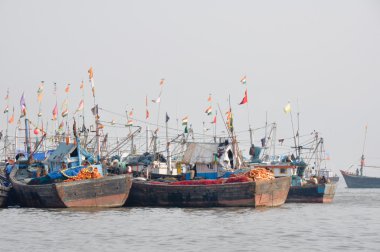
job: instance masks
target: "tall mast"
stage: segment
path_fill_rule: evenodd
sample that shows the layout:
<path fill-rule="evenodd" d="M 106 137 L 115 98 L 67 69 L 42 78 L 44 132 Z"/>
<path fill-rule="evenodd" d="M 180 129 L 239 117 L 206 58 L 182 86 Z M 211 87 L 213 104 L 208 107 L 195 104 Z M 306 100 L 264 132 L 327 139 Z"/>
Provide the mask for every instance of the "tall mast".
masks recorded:
<path fill-rule="evenodd" d="M 7 161 L 8 156 L 7 158 L 8 141 L 8 136 L 9 120 L 9 87 L 7 90 L 7 94 L 6 98 L 7 102 L 7 119 L 6 132 L 4 142 L 4 157 Z"/>
<path fill-rule="evenodd" d="M 367 130 L 367 124 L 365 127 L 365 132 L 363 145 L 361 158 L 360 167 L 360 175 L 363 176 L 363 170 L 365 158 L 364 155 L 365 146 L 366 142 Z"/>

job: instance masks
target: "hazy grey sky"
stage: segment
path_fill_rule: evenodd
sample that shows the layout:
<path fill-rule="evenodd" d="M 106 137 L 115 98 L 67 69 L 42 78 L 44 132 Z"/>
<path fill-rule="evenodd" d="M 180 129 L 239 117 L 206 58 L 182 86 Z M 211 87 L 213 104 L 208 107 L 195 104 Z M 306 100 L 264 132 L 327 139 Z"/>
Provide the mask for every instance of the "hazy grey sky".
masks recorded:
<path fill-rule="evenodd" d="M 243 74 L 247 76 L 250 122 L 254 128 L 264 126 L 266 111 L 270 122 L 278 122 L 278 138 L 291 137 L 291 126 L 289 116 L 284 114 L 283 109 L 289 99 L 292 104 L 293 112 L 300 111 L 301 134 L 320 130 L 331 157 L 330 166 L 335 169 L 345 168 L 360 157 L 365 126 L 368 122 L 367 157 L 380 158 L 377 145 L 380 140 L 379 98 L 380 71 L 380 2 L 367 0 L 357 1 L 342 0 L 338 1 L 167 1 L 30 1 L 0 0 L 0 94 L 2 99 L 9 86 L 11 99 L 19 115 L 19 100 L 24 90 L 29 111 L 36 119 L 37 111 L 36 91 L 40 81 L 45 80 L 45 97 L 43 101 L 43 112 L 46 118 L 50 118 L 55 102 L 52 82 L 58 82 L 59 107 L 65 96 L 63 90 L 67 83 L 71 83 L 70 108 L 74 111 L 80 100 L 79 83 L 84 79 L 86 86 L 86 114 L 91 103 L 87 71 L 92 65 L 99 106 L 120 113 L 134 108 L 136 118 L 145 120 L 145 94 L 150 100 L 158 97 L 160 78 L 166 79 L 161 99 L 161 125 L 167 110 L 171 118 L 170 126 L 176 128 L 175 118 L 181 118 L 187 115 L 195 130 L 202 133 L 202 121 L 211 122 L 204 112 L 208 105 L 207 98 L 210 92 L 213 96 L 215 109 L 219 103 L 224 112 L 227 108 L 227 99 L 230 94 L 237 132 L 248 130 L 247 107 L 237 105 L 243 97 L 245 87 L 239 82 Z M 151 122 L 156 123 L 157 104 L 149 104 Z M 104 112 L 102 119 L 124 121 Z M 264 132 L 258 131 L 255 136 L 257 145 Z M 1 115 L 1 129 L 5 128 L 6 119 Z M 239 139 L 249 139 L 248 132 L 240 135 Z M 0 105 L 6 107 L 3 98 Z M 218 130 L 222 130 L 222 124 L 218 124 Z"/>

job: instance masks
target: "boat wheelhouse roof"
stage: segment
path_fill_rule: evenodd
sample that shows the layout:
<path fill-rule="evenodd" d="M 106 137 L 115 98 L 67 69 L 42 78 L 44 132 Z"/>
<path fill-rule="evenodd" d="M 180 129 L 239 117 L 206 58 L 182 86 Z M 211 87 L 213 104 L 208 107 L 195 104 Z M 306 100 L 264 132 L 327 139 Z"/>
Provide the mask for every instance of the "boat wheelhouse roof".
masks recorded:
<path fill-rule="evenodd" d="M 218 143 L 188 143 L 186 150 L 184 153 L 183 160 L 184 163 L 210 163 L 214 161 L 215 161 L 215 157 L 218 153 L 218 147 L 221 145 Z"/>

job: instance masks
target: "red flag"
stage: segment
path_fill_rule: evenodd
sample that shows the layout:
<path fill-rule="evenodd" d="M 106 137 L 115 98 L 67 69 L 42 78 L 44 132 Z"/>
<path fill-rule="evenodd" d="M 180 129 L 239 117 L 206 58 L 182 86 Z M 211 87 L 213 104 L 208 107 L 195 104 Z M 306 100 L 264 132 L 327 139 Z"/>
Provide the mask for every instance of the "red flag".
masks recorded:
<path fill-rule="evenodd" d="M 67 84 L 66 89 L 65 87 L 65 92 L 68 93 L 69 93 L 70 89 L 70 84 Z"/>
<path fill-rule="evenodd" d="M 213 120 L 212 123 L 215 124 L 216 124 L 216 115 L 215 115 Z"/>
<path fill-rule="evenodd" d="M 149 113 L 148 109 L 146 109 L 146 119 L 148 119 L 150 114 Z"/>
<path fill-rule="evenodd" d="M 245 91 L 245 95 L 240 104 L 238 105 L 242 105 L 248 102 L 247 89 Z"/>

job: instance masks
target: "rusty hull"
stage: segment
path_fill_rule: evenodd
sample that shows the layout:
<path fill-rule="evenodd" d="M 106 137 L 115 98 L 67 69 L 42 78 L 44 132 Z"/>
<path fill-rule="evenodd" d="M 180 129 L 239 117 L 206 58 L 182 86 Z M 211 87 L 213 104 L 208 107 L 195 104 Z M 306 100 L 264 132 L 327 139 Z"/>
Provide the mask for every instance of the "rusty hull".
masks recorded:
<path fill-rule="evenodd" d="M 272 207 L 281 205 L 285 202 L 290 186 L 290 177 L 286 178 L 277 178 L 273 180 L 256 182 L 233 183 L 206 185 L 175 185 L 150 183 L 149 181 L 134 181 L 132 185 L 130 196 L 127 201 L 128 206 L 145 206 L 168 207 L 265 207 L 263 206 Z"/>
<path fill-rule="evenodd" d="M 96 179 L 68 182 L 64 182 L 39 185 L 29 185 L 19 181 L 14 178 L 17 169 L 14 168 L 11 175 L 11 182 L 19 200 L 20 206 L 24 207 L 47 208 L 87 207 L 116 207 L 124 205 L 128 197 L 132 182 L 132 176 L 126 174 L 122 175 L 108 176 Z"/>

